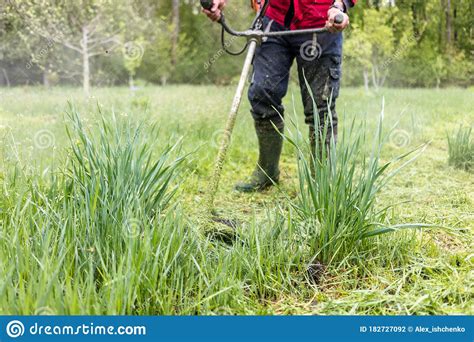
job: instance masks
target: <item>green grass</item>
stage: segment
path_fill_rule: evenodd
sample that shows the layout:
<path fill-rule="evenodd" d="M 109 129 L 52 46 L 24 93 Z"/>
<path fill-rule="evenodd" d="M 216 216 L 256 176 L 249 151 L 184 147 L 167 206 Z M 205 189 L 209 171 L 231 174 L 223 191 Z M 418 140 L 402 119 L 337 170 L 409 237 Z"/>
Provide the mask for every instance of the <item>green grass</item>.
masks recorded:
<path fill-rule="evenodd" d="M 376 204 L 378 193 L 383 191 L 387 183 L 399 172 L 416 159 L 423 149 L 417 148 L 385 162 L 381 162 L 381 152 L 384 146 L 383 131 L 383 108 L 376 129 L 372 132 L 367 132 L 366 123 L 356 124 L 354 119 L 350 126 L 346 127 L 338 144 L 331 138 L 327 147 L 320 143 L 328 140 L 324 131 L 311 148 L 301 136 L 301 129 L 297 125 L 296 135 L 285 139 L 297 150 L 299 191 L 296 201 L 289 200 L 299 217 L 300 223 L 308 229 L 304 233 L 311 238 L 311 249 L 316 263 L 327 266 L 336 264 L 338 268 L 344 265 L 353 265 L 373 256 L 365 254 L 363 250 L 370 250 L 375 236 L 398 231 L 401 229 L 426 227 L 426 225 L 413 223 L 391 225 L 387 217 L 390 205 L 380 209 Z M 370 144 L 369 134 L 374 141 Z M 417 151 L 418 155 L 412 156 Z"/>
<path fill-rule="evenodd" d="M 234 88 L 172 86 L 165 88 L 145 88 L 132 95 L 126 88 L 97 89 L 93 99 L 84 100 L 79 90 L 64 88 L 46 90 L 39 88 L 2 89 L 0 108 L 0 313 L 117 314 L 437 314 L 474 313 L 472 228 L 474 187 L 471 173 L 449 167 L 445 133 L 463 123 L 469 125 L 474 101 L 470 90 L 444 89 L 442 97 L 437 90 L 384 90 L 379 94 L 366 94 L 360 89 L 344 89 L 337 105 L 343 131 L 340 150 L 351 153 L 334 165 L 337 172 L 331 176 L 331 165 L 322 165 L 315 184 L 302 165 L 305 149 L 302 140 L 284 145 L 281 186 L 261 194 L 240 194 L 232 191 L 232 184 L 252 171 L 256 157 L 256 145 L 247 103 L 243 104 L 216 203 L 222 216 L 239 220 L 237 239 L 232 246 L 211 241 L 201 233 L 203 204 L 221 132 Z M 302 211 L 312 215 L 317 207 L 325 207 L 324 218 L 345 218 L 339 227 L 356 228 L 374 220 L 386 226 L 417 222 L 454 228 L 450 230 L 431 229 L 403 230 L 370 237 L 362 249 L 356 240 L 337 239 L 321 260 L 327 267 L 318 286 L 314 284 L 307 270 L 321 247 L 318 234 L 307 228 Z M 428 144 L 422 154 L 381 187 L 375 197 L 365 184 L 379 184 L 373 176 L 387 163 L 423 144 Z M 295 110 L 302 135 L 306 136 L 297 89 L 293 84 Z M 376 136 L 382 96 L 386 99 L 384 129 Z M 304 199 L 308 183 L 319 185 L 317 201 Z M 288 121 L 292 118 L 292 96 L 286 98 Z M 371 158 L 372 146 L 379 146 L 377 138 L 386 144 Z M 288 137 L 299 137 L 295 125 L 289 125 Z M 66 101 L 72 101 L 76 110 L 71 111 Z M 339 186 L 336 198 L 329 191 Z M 333 227 L 335 222 L 328 220 L 325 227 Z M 343 187 L 353 180 L 355 187 Z"/>
<path fill-rule="evenodd" d="M 474 139 L 472 136 L 472 127 L 464 127 L 460 126 L 457 131 L 454 132 L 450 135 L 448 135 L 448 140 L 449 164 L 457 168 L 466 170 L 467 171 L 471 171 L 474 167 Z"/>

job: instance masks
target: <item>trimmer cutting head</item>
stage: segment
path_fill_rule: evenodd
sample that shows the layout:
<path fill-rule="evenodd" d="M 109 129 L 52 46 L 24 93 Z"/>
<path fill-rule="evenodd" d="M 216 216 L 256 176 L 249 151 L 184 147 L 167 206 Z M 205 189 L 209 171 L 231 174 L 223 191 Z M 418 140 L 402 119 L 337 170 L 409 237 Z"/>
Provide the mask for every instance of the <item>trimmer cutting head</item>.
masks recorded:
<path fill-rule="evenodd" d="M 237 220 L 216 215 L 216 213 L 212 213 L 210 219 L 209 217 L 206 226 L 205 233 L 210 239 L 214 241 L 221 242 L 228 245 L 233 245 L 238 238 L 237 227 L 238 229 L 239 223 Z"/>

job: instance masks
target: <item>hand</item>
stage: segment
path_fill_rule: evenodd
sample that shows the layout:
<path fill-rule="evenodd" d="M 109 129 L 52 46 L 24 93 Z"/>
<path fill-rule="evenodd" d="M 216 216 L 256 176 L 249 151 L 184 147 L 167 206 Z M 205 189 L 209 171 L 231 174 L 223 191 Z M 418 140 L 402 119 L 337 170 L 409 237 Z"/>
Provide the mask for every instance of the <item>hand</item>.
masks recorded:
<path fill-rule="evenodd" d="M 349 24 L 349 19 L 348 15 L 336 8 L 330 8 L 328 11 L 328 19 L 326 22 L 326 28 L 327 28 L 329 32 L 340 32 L 344 30 Z M 342 22 L 343 23 L 337 24 L 339 23 L 335 23 L 335 18 L 337 14 L 342 14 L 344 18 Z"/>
<path fill-rule="evenodd" d="M 210 10 L 203 9 L 203 11 L 208 17 L 210 19 L 213 21 L 217 21 L 221 19 L 222 12 L 226 4 L 226 0 L 213 0 L 213 4 Z"/>

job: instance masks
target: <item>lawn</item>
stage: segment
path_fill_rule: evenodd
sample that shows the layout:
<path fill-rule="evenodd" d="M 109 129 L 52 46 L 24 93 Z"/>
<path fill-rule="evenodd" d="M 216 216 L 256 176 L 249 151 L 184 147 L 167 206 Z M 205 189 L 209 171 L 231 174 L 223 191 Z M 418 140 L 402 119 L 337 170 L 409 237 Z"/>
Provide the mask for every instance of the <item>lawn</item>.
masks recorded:
<path fill-rule="evenodd" d="M 449 166 L 447 134 L 474 123 L 474 94 L 472 89 L 384 89 L 377 93 L 367 93 L 361 88 L 343 88 L 337 105 L 342 127 L 347 130 L 353 121 L 366 123 L 367 146 L 371 146 L 384 100 L 384 136 L 386 140 L 380 157 L 383 162 L 423 145 L 424 149 L 414 161 L 402 169 L 378 194 L 374 206 L 379 209 L 388 207 L 384 220 L 390 224 L 419 223 L 434 225 L 426 228 L 406 229 L 373 238 L 367 251 L 355 250 L 347 261 L 322 266 L 322 278 L 317 285 L 308 276 L 307 268 L 313 257 L 291 203 L 298 197 L 298 171 L 295 150 L 288 142 L 284 147 L 280 187 L 256 194 L 241 194 L 233 191 L 233 183 L 251 173 L 257 156 L 255 136 L 247 102 L 242 104 L 216 202 L 220 214 L 238 222 L 238 240 L 231 245 L 216 241 L 204 233 L 203 205 L 226 117 L 234 91 L 233 87 L 193 86 L 145 87 L 132 93 L 126 88 L 95 89 L 93 98 L 85 99 L 76 88 L 18 88 L 0 89 L 0 314 L 422 314 L 474 314 L 474 250 L 472 242 L 474 225 L 474 179 L 473 172 Z M 294 135 L 297 131 L 292 121 L 296 121 L 306 137 L 297 85 L 292 85 L 286 100 L 288 130 Z M 146 156 L 172 167 L 148 166 Z M 145 186 L 140 183 L 142 179 L 151 179 Z M 79 113 L 79 122 L 71 112 Z"/>

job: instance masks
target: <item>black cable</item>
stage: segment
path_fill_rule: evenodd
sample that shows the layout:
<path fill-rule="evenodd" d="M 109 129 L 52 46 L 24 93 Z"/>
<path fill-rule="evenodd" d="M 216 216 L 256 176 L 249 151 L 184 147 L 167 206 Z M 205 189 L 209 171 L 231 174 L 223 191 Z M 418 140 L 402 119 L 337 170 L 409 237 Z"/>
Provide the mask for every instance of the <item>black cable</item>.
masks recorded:
<path fill-rule="evenodd" d="M 224 28 L 222 28 L 221 35 L 221 44 L 224 51 L 229 54 L 233 56 L 238 56 L 244 53 L 248 46 L 248 40 L 245 45 L 242 49 L 241 51 L 235 52 L 228 50 L 226 46 L 224 36 L 225 38 L 225 32 Z"/>
<path fill-rule="evenodd" d="M 260 29 L 263 23 L 263 18 L 264 16 L 269 3 L 269 1 L 265 1 L 264 4 L 257 14 L 252 23 L 251 28 L 251 29 L 255 30 L 256 29 Z M 243 54 L 247 48 L 249 44 L 248 40 L 242 49 L 241 51 L 235 52 L 228 50 L 226 46 L 224 37 L 225 35 L 225 31 L 224 27 L 222 27 L 221 34 L 221 44 L 224 51 L 229 54 L 233 56 L 237 56 Z M 293 5 L 293 0 L 291 0 L 291 4 Z"/>

